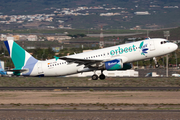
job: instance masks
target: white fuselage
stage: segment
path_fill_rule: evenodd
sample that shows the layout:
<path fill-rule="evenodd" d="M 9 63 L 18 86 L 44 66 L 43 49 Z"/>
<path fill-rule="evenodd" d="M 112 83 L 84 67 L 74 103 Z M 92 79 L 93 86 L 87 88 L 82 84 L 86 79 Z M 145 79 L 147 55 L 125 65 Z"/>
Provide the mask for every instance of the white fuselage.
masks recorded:
<path fill-rule="evenodd" d="M 115 59 L 120 58 L 122 59 L 123 63 L 127 63 L 131 62 L 136 61 L 147 59 L 154 57 L 161 56 L 172 52 L 176 50 L 177 49 L 177 45 L 173 43 L 167 42 L 167 40 L 157 38 L 159 39 L 151 39 L 125 44 L 115 46 L 101 49 L 96 50 L 78 54 L 71 55 L 65 57 L 82 59 L 95 60 L 99 60 L 106 61 Z M 43 61 L 38 61 L 30 75 L 31 76 L 43 75 L 44 76 L 59 76 L 71 74 L 74 74 L 78 72 L 78 70 L 84 67 L 84 65 L 80 65 L 80 66 L 76 63 L 68 63 L 64 60 L 58 59 L 59 60 L 53 59 L 49 60 Z M 143 46 L 141 46 L 142 44 L 143 41 Z"/>

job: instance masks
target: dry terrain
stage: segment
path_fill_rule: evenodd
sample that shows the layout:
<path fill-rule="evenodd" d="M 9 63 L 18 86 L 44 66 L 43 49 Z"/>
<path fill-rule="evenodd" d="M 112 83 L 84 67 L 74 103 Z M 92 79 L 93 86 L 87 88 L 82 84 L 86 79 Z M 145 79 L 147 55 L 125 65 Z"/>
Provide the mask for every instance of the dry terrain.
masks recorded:
<path fill-rule="evenodd" d="M 165 78 L 108 78 L 104 80 L 98 80 L 96 81 L 90 79 L 92 78 L 84 77 L 80 78 L 76 77 L 67 78 L 63 77 L 44 77 L 40 78 L 36 77 L 0 77 L 0 87 L 180 87 L 180 81 L 178 77 L 177 78 L 173 77 Z"/>
<path fill-rule="evenodd" d="M 69 120 L 69 119 L 74 120 L 116 120 L 120 119 L 127 120 L 145 120 L 143 119 L 152 120 L 180 120 L 180 90 L 174 91 L 96 91 L 92 90 L 86 91 L 63 91 L 59 89 L 55 90 L 47 91 L 39 91 L 35 90 L 31 91 L 27 90 L 21 91 L 12 90 L 6 91 L 0 91 L 0 120 L 12 119 L 23 120 L 31 119 L 32 120 L 36 119 L 37 120 L 52 120 L 56 119 Z M 99 80 L 97 81 L 93 81 L 88 78 L 42 78 L 20 77 L 14 77 L 10 78 L 4 77 L 0 79 L 0 87 L 28 87 L 32 86 L 37 87 L 70 87 L 74 86 L 79 87 L 83 86 L 106 87 L 180 87 L 180 82 L 179 78 L 108 78 L 103 81 Z M 124 112 L 124 110 L 142 110 L 141 112 L 135 111 L 130 111 Z M 159 110 L 155 112 L 149 112 L 143 110 Z M 163 110 L 168 110 L 165 112 L 160 112 Z M 41 111 L 34 111 L 39 110 Z"/>
<path fill-rule="evenodd" d="M 59 91 L 55 90 L 53 91 L 0 91 L 0 119 L 19 119 L 24 120 L 28 119 L 45 120 L 43 119 L 52 120 L 58 119 L 67 120 L 110 120 L 122 120 L 120 119 L 127 120 L 145 120 L 143 119 L 152 120 L 158 120 L 162 119 L 171 120 L 179 120 L 180 116 L 180 112 L 172 112 L 171 110 L 180 110 L 180 91 L 126 91 L 122 92 L 112 91 L 95 91 L 97 92 L 85 91 L 78 92 L 72 91 Z M 126 112 L 116 111 L 119 110 L 169 110 L 168 112 L 134 112 L 132 111 Z M 60 111 L 56 110 L 75 110 L 74 112 Z M 99 111 L 90 111 L 90 112 L 86 110 L 101 110 Z M 31 111 L 33 110 L 43 110 L 41 111 Z M 8 110 L 16 109 L 13 111 L 8 111 Z M 86 111 L 82 111 L 78 112 L 78 110 L 84 110 Z M 45 111 L 49 109 L 51 111 Z"/>
<path fill-rule="evenodd" d="M 148 105 L 155 104 L 180 104 L 180 91 L 123 91 L 98 91 L 94 92 L 86 91 L 77 92 L 71 91 L 58 91 L 54 90 L 56 91 L 0 91 L 0 104 L 6 105 L 7 104 L 91 104 L 98 104 L 96 103 L 103 104 L 150 104 Z"/>

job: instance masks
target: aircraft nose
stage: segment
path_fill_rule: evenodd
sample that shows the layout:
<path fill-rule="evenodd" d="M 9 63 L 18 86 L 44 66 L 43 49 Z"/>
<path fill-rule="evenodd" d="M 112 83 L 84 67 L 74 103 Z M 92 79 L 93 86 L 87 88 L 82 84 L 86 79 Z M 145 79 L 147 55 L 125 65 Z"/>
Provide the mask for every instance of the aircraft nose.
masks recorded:
<path fill-rule="evenodd" d="M 178 47 L 178 45 L 176 44 L 173 45 L 174 50 L 176 50 Z"/>

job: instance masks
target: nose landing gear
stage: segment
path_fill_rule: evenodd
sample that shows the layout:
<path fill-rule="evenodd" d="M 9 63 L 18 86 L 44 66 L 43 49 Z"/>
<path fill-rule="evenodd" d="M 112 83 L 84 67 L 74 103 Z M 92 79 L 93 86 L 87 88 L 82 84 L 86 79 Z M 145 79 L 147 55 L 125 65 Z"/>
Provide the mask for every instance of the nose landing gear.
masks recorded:
<path fill-rule="evenodd" d="M 159 68 L 159 65 L 155 57 L 153 59 L 155 63 L 155 68 Z"/>

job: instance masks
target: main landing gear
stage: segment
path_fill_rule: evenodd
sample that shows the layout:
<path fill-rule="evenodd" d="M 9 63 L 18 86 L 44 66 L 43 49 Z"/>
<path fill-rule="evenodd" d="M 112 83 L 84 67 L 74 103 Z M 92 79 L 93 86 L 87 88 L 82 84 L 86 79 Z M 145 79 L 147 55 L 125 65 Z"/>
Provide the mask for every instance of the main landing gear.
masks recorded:
<path fill-rule="evenodd" d="M 94 70 L 94 75 L 92 75 L 92 80 L 98 80 L 98 78 L 102 80 L 106 79 L 105 78 L 105 75 L 103 74 L 103 70 L 101 70 L 101 75 L 99 75 L 99 78 L 97 74 L 96 75 Z"/>

